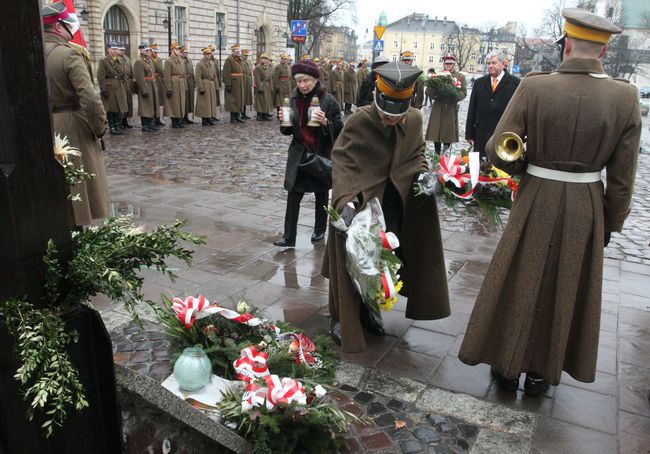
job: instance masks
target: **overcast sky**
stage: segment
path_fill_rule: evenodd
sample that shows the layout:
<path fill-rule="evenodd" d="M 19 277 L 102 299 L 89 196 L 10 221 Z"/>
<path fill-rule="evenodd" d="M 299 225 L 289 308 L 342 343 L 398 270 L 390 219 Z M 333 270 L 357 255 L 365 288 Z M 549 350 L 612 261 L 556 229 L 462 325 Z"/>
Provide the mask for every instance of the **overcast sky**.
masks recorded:
<path fill-rule="evenodd" d="M 530 35 L 533 28 L 538 27 L 544 11 L 553 5 L 557 0 L 538 0 L 534 1 L 518 0 L 500 0 L 493 2 L 486 0 L 447 0 L 443 1 L 421 0 L 356 0 L 358 24 L 354 25 L 350 19 L 343 18 L 342 22 L 356 30 L 360 43 L 372 39 L 372 29 L 381 11 L 385 12 L 389 23 L 393 22 L 414 12 L 428 14 L 432 20 L 436 15 L 440 20 L 445 16 L 450 20 L 461 24 L 480 28 L 483 24 L 491 24 L 499 27 L 510 21 L 514 21 L 520 24 L 525 24 Z M 368 28 L 368 34 L 364 33 Z"/>

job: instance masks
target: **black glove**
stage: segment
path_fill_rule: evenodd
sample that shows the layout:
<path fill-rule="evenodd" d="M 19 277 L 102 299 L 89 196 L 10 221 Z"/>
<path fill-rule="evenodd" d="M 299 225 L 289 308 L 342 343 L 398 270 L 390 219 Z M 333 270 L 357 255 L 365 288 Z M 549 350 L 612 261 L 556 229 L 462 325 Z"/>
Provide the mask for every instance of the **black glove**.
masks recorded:
<path fill-rule="evenodd" d="M 204 94 L 205 93 L 205 89 L 200 89 L 199 92 L 200 94 Z"/>
<path fill-rule="evenodd" d="M 142 97 L 144 98 L 148 97 L 148 93 L 143 92 L 142 94 L 141 92 Z"/>
<path fill-rule="evenodd" d="M 172 90 L 167 90 L 166 92 L 166 96 L 167 98 L 171 98 L 172 96 Z"/>
<path fill-rule="evenodd" d="M 612 232 L 606 230 L 604 236 L 604 247 L 607 247 L 611 239 L 611 234 Z"/>
<path fill-rule="evenodd" d="M 227 92 L 231 92 L 232 87 L 230 85 L 226 85 L 225 88 L 225 89 Z"/>
<path fill-rule="evenodd" d="M 349 227 L 351 224 L 352 220 L 356 214 L 356 210 L 352 207 L 348 205 L 346 205 L 343 209 L 341 213 L 341 217 L 344 221 L 345 225 Z"/>

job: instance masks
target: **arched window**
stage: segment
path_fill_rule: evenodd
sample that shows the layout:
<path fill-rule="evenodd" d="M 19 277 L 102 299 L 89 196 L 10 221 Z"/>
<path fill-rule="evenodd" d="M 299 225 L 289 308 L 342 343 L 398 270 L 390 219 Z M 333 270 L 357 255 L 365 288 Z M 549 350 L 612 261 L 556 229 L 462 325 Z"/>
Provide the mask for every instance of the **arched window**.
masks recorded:
<path fill-rule="evenodd" d="M 258 59 L 261 54 L 266 52 L 266 38 L 265 34 L 264 29 L 265 28 L 261 27 L 256 31 L 257 44 L 256 51 L 258 57 Z"/>
<path fill-rule="evenodd" d="M 108 10 L 104 20 L 104 37 L 105 45 L 110 42 L 120 42 L 124 44 L 126 48 L 125 54 L 130 55 L 129 28 L 128 21 L 124 13 L 119 6 L 115 5 Z"/>

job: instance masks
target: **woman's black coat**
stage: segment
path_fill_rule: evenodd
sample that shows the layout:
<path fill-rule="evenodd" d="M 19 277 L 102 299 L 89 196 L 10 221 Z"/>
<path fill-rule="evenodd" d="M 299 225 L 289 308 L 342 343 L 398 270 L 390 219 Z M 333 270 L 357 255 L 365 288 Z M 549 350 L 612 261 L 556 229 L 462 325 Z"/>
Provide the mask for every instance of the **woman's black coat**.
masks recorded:
<path fill-rule="evenodd" d="M 301 117 L 296 104 L 297 100 L 301 97 L 305 97 L 305 101 L 309 106 L 313 93 L 318 93 L 320 106 L 329 121 L 327 126 L 320 126 L 319 131 L 319 154 L 330 159 L 333 146 L 343 126 L 340 106 L 332 95 L 322 90 L 319 82 L 309 95 L 303 96 L 296 87 L 293 92 L 291 97 L 292 117 L 293 127 L 281 127 L 281 133 L 285 135 L 293 135 L 293 139 L 289 147 L 284 186 L 287 191 L 300 192 L 323 192 L 329 190 L 331 186 L 316 178 L 298 170 L 298 166 L 303 157 L 305 150 L 300 133 L 300 123 Z"/>

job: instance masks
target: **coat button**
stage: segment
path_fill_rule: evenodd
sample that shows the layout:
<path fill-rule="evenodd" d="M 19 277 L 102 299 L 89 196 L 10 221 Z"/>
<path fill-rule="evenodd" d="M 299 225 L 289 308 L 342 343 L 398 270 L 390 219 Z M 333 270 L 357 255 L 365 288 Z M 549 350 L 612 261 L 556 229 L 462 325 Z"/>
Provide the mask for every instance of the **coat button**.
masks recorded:
<path fill-rule="evenodd" d="M 531 338 L 531 343 L 535 343 L 535 338 L 533 338 L 532 340 Z"/>

